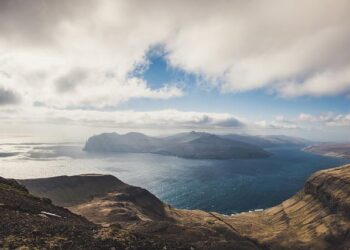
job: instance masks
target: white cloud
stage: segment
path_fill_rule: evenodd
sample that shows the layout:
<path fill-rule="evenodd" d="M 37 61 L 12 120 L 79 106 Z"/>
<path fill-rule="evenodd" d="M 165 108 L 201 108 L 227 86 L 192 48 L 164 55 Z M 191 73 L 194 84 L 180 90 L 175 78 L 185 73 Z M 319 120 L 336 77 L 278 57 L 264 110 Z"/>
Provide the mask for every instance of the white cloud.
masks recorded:
<path fill-rule="evenodd" d="M 349 1 L 315 1 L 272 1 L 231 1 L 227 2 L 217 1 L 212 5 L 198 8 L 197 13 L 201 13 L 179 30 L 167 44 L 170 51 L 169 59 L 173 64 L 192 72 L 196 72 L 211 80 L 225 92 L 234 92 L 247 91 L 262 88 L 271 90 L 285 96 L 295 96 L 306 95 L 317 96 L 349 93 L 350 89 L 349 63 L 350 55 L 348 48 L 350 41 L 349 15 L 350 5 Z"/>
<path fill-rule="evenodd" d="M 313 115 L 304 113 L 301 113 L 299 116 L 299 120 L 303 122 L 312 122 L 316 120 L 316 119 Z"/>
<path fill-rule="evenodd" d="M 277 120 L 265 121 L 267 120 L 262 120 L 254 123 L 252 124 L 258 128 L 263 129 L 270 129 L 277 130 L 275 129 L 281 130 L 279 129 L 287 130 L 302 129 L 296 123 L 289 121 L 288 122 Z"/>
<path fill-rule="evenodd" d="M 0 4 L 0 71 L 5 73 L 0 75 L 0 82 L 15 89 L 23 96 L 25 106 L 35 103 L 41 103 L 49 107 L 60 108 L 82 107 L 87 108 L 102 108 L 108 106 L 116 106 L 122 102 L 135 98 L 167 99 L 184 95 L 182 89 L 174 84 L 166 83 L 161 87 L 154 89 L 149 87 L 145 80 L 130 75 L 137 65 L 146 64 L 145 54 L 152 45 L 158 43 L 163 37 L 162 32 L 157 27 L 155 18 L 150 18 L 150 23 L 146 22 L 147 17 L 134 18 L 138 11 L 127 3 L 104 0 L 100 1 L 68 1 L 64 0 L 59 2 L 49 1 L 31 1 L 20 2 L 4 0 Z"/>
<path fill-rule="evenodd" d="M 315 115 L 304 113 L 299 114 L 299 116 L 295 117 L 276 116 L 274 119 L 268 120 L 263 120 L 252 123 L 254 125 L 261 128 L 272 129 L 296 129 L 309 130 L 307 131 L 314 130 L 325 130 L 330 129 L 333 127 L 341 127 L 345 129 L 350 127 L 350 114 L 345 113 L 341 114 L 332 113 L 331 111 L 327 113 L 317 114 Z"/>
<path fill-rule="evenodd" d="M 0 80 L 8 88 L 15 89 L 24 100 L 23 103 L 28 106 L 34 103 L 40 103 L 48 107 L 55 108 L 102 108 L 110 106 L 116 106 L 122 102 L 135 98 L 166 99 L 183 96 L 184 94 L 181 88 L 174 85 L 169 85 L 165 83 L 163 87 L 152 89 L 148 86 L 146 81 L 137 77 L 120 76 L 112 70 L 106 69 L 84 68 L 79 67 L 75 68 L 66 68 L 62 65 L 57 67 L 51 66 L 43 69 L 29 70 L 27 68 L 19 66 L 15 64 L 11 64 L 6 67 L 3 67 L 10 77 L 0 75 Z"/>
<path fill-rule="evenodd" d="M 306 114 L 304 113 L 299 115 L 299 120 L 302 122 L 318 124 L 320 125 L 332 127 L 349 127 L 350 129 L 350 114 L 335 114 L 330 112 L 328 113 L 317 115 Z"/>
<path fill-rule="evenodd" d="M 282 95 L 288 97 L 293 97 L 303 95 L 320 96 L 324 96 L 335 95 L 343 93 L 349 93 L 350 89 L 350 65 L 343 69 L 332 69 L 328 70 L 326 69 L 322 72 L 317 73 L 301 82 L 292 81 L 285 84 L 278 89 L 278 92 Z"/>
<path fill-rule="evenodd" d="M 76 109 L 70 110 L 51 109 L 46 107 L 37 107 L 35 108 L 6 108 L 2 109 L 2 115 L 0 118 L 3 122 L 42 123 L 58 123 L 83 125 L 97 127 L 134 128 L 180 128 L 195 129 L 228 128 L 241 128 L 245 126 L 245 122 L 241 119 L 226 113 L 187 112 L 176 110 L 164 110 L 143 112 L 130 110 L 124 111 L 116 111 L 80 110 Z"/>

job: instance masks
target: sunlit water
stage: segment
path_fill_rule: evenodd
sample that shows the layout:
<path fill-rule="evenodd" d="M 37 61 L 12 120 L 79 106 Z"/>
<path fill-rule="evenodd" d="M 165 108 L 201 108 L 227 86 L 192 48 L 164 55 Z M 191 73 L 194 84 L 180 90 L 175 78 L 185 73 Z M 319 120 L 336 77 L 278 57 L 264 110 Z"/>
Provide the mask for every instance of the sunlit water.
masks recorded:
<path fill-rule="evenodd" d="M 240 160 L 191 160 L 174 157 L 146 154 L 129 154 L 99 155 L 89 154 L 81 150 L 84 145 L 71 143 L 56 144 L 44 143 L 6 143 L 0 145 L 0 153 L 16 153 L 16 155 L 0 158 L 0 176 L 8 178 L 35 178 L 62 175 L 70 175 L 86 173 L 95 173 L 112 174 L 127 183 L 143 187 L 147 189 L 164 201 L 178 208 L 195 209 L 201 209 L 228 214 L 269 207 L 277 204 L 291 196 L 302 187 L 306 179 L 317 170 L 333 167 L 350 162 L 349 160 L 319 156 L 305 152 L 298 148 L 282 148 L 268 149 L 274 155 L 268 159 Z"/>

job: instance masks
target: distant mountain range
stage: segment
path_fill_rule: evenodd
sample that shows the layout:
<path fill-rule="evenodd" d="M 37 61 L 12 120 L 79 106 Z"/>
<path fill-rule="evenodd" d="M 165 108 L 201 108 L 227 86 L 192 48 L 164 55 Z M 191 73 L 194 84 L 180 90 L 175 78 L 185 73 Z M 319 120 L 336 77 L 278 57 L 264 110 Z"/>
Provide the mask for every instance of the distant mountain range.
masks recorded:
<path fill-rule="evenodd" d="M 350 159 L 350 143 L 325 143 L 321 144 L 315 145 L 305 148 L 305 151 L 321 155 L 333 157 L 344 158 Z"/>
<path fill-rule="evenodd" d="M 234 134 L 231 134 L 227 135 L 223 135 L 222 137 L 224 138 L 251 144 L 265 148 L 281 146 L 305 146 L 314 143 L 310 141 L 302 138 L 282 135 L 268 135 L 264 136 L 256 135 L 244 135 Z"/>
<path fill-rule="evenodd" d="M 116 133 L 105 133 L 93 136 L 89 138 L 85 145 L 84 150 L 88 152 L 103 153 L 151 153 L 165 155 L 175 156 L 192 159 L 222 159 L 245 158 L 262 158 L 269 157 L 271 154 L 263 148 L 290 145 L 307 145 L 308 143 L 305 139 L 283 136 L 259 136 L 237 135 L 232 134 L 228 135 L 216 135 L 208 133 L 191 131 L 193 132 L 183 133 L 165 137 L 152 137 L 139 133 L 133 132 L 121 135 Z"/>

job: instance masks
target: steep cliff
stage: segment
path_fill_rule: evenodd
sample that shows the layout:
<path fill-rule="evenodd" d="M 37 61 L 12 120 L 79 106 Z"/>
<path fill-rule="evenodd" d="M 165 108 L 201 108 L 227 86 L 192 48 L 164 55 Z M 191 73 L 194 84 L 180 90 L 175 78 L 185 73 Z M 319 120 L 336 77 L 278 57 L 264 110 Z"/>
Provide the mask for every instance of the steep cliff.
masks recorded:
<path fill-rule="evenodd" d="M 320 171 L 311 176 L 306 183 L 303 189 L 291 198 L 279 205 L 261 212 L 247 213 L 227 218 L 227 222 L 235 228 L 243 235 L 255 239 L 262 244 L 267 245 L 272 249 L 350 249 L 350 165 L 342 167 Z"/>

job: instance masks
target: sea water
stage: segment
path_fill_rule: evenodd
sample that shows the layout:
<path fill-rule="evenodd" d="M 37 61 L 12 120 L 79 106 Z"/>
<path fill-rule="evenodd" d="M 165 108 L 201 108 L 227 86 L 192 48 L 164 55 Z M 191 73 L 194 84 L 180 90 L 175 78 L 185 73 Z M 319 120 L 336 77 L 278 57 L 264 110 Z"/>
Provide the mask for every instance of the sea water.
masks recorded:
<path fill-rule="evenodd" d="M 319 170 L 338 166 L 350 162 L 349 160 L 321 156 L 305 152 L 300 147 L 283 147 L 266 149 L 272 153 L 271 157 L 263 159 L 204 160 L 192 160 L 175 157 L 152 154 L 93 154 L 82 151 L 83 144 L 75 143 L 36 143 L 32 142 L 22 143 L 1 143 L 0 152 L 13 153 L 14 155 L 0 158 L 0 176 L 8 178 L 16 178 L 20 179 L 91 173 L 111 174 L 129 184 L 146 188 L 163 201 L 177 208 L 194 209 L 199 209 L 227 214 L 232 214 L 251 210 L 262 209 L 273 206 L 290 197 L 300 189 L 311 174 Z"/>

